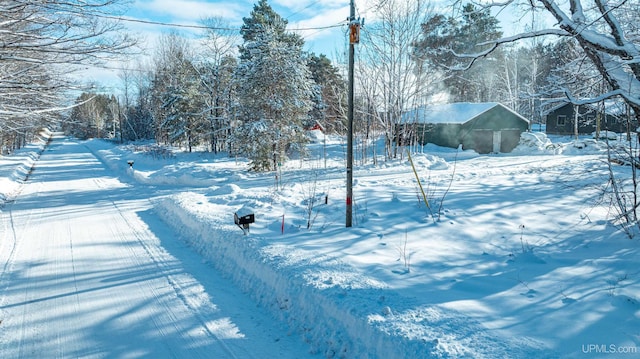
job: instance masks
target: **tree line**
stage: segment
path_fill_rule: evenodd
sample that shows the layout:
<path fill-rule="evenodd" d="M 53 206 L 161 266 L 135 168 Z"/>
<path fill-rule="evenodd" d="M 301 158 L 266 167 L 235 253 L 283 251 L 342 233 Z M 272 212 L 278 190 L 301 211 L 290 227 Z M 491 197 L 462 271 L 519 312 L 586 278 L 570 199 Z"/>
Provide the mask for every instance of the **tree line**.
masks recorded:
<path fill-rule="evenodd" d="M 4 153 L 23 146 L 42 127 L 51 126 L 60 121 L 66 107 L 65 94 L 77 86 L 67 75 L 80 69 L 79 65 L 96 64 L 127 52 L 137 42 L 124 32 L 120 25 L 105 18 L 105 14 L 118 14 L 118 8 L 113 0 L 64 1 L 54 0 L 40 1 L 20 0 L 0 0 L 0 152 Z"/>
<path fill-rule="evenodd" d="M 78 26 L 91 36 L 60 40 L 59 47 L 75 39 L 85 50 L 69 56 L 70 48 L 55 56 L 37 46 L 18 49 L 34 57 L 53 56 L 35 61 L 19 62 L 24 56 L 8 56 L 7 46 L 0 49 L 0 60 L 15 66 L 0 69 L 0 92 L 4 104 L 0 125 L 3 143 L 64 114 L 64 130 L 79 137 L 105 137 L 125 141 L 152 139 L 161 144 L 180 146 L 190 151 L 195 148 L 250 157 L 254 171 L 272 170 L 291 154 L 304 154 L 305 130 L 318 123 L 329 133 L 345 134 L 346 80 L 343 62 L 303 51 L 304 39 L 286 29 L 287 21 L 274 11 L 267 0 L 258 1 L 238 32 L 233 30 L 219 17 L 202 21 L 209 30 L 198 45 L 175 32 L 163 35 L 151 61 L 120 72 L 123 91 L 119 97 L 87 91 L 78 96 L 71 111 L 48 111 L 60 108 L 59 89 L 72 87 L 59 72 L 65 67 L 52 65 L 93 61 L 127 50 L 134 42 L 99 14 L 107 12 L 98 6 L 113 6 L 117 0 L 76 3 L 51 1 L 37 4 L 53 4 L 67 13 L 58 19 L 61 27 Z M 576 6 L 564 11 L 552 0 L 503 2 L 499 6 L 518 5 L 522 20 L 531 19 L 529 29 L 518 35 L 505 37 L 498 20 L 491 13 L 493 5 L 455 2 L 454 6 L 437 12 L 429 1 L 380 0 L 373 5 L 376 18 L 363 27 L 356 55 L 355 127 L 360 159 L 393 158 L 401 153 L 393 140 L 396 125 L 405 120 L 402 114 L 413 107 L 440 102 L 501 102 L 538 124 L 546 107 L 561 99 L 577 102 L 597 101 L 609 97 L 619 97 L 635 109 L 639 104 L 637 93 L 636 37 L 637 0 L 609 8 L 606 0 L 595 1 L 600 6 L 583 8 L 578 0 L 572 1 Z M 2 14 L 13 18 L 11 34 L 21 37 L 20 26 L 43 32 L 50 29 L 31 25 L 36 10 L 46 13 L 52 9 L 26 1 L 0 1 Z M 536 20 L 543 13 L 581 23 L 561 22 L 558 26 L 540 30 Z M 18 85 L 25 99 L 10 95 L 15 76 L 28 72 L 28 80 Z M 384 153 L 377 153 L 371 142 L 382 136 L 386 142 Z M 91 14 L 78 16 L 83 4 L 93 5 Z M 608 41 L 594 41 L 593 33 Z M 32 81 L 42 85 L 32 92 Z M 100 43 L 107 40 L 110 46 L 105 50 Z M 24 47 L 25 37 L 15 42 Z"/>
<path fill-rule="evenodd" d="M 210 18 L 203 21 L 209 29 L 204 39 L 196 45 L 174 31 L 162 36 L 150 64 L 140 64 L 137 68 L 121 71 L 121 78 L 124 89 L 122 99 L 114 108 L 110 106 L 114 99 L 100 95 L 85 93 L 77 99 L 78 106 L 70 114 L 69 133 L 84 137 L 93 137 L 100 133 L 125 141 L 152 139 L 161 144 L 182 147 L 189 151 L 197 148 L 249 157 L 253 170 L 261 171 L 272 170 L 293 153 L 305 154 L 306 130 L 319 123 L 326 131 L 340 132 L 344 126 L 342 95 L 345 83 L 338 70 L 326 56 L 303 52 L 304 41 L 301 37 L 286 30 L 287 20 L 276 13 L 266 0 L 262 0 L 255 4 L 249 17 L 244 18 L 239 33 L 234 32 L 221 18 Z M 104 110 L 96 112 L 82 110 L 96 104 Z M 111 121 L 114 117 L 113 108 L 119 109 L 118 121 Z M 85 97 L 94 96 L 94 101 L 84 103 Z"/>

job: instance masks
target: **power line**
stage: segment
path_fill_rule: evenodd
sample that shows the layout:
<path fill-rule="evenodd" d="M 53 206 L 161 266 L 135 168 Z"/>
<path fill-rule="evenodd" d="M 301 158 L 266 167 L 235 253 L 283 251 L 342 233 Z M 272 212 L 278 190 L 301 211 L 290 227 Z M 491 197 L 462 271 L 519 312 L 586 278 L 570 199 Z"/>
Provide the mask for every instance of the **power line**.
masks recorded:
<path fill-rule="evenodd" d="M 116 16 L 102 15 L 98 15 L 98 17 L 127 22 L 140 23 L 144 24 L 153 25 L 172 27 L 187 28 L 199 29 L 222 30 L 240 30 L 236 28 L 231 28 L 217 27 L 202 25 L 194 25 L 171 23 L 163 22 L 147 20 L 128 18 Z"/>
<path fill-rule="evenodd" d="M 196 29 L 217 30 L 236 31 L 240 31 L 240 28 L 222 27 L 218 27 L 202 25 L 197 25 L 181 24 L 165 22 L 146 20 L 122 17 L 118 16 L 102 15 L 96 15 L 96 16 L 109 19 L 127 22 L 139 23 L 151 25 L 164 26 L 168 27 L 189 28 Z M 285 30 L 289 31 L 309 31 L 322 30 L 339 27 L 344 24 L 340 23 L 338 24 L 321 27 L 295 28 L 289 28 Z"/>
<path fill-rule="evenodd" d="M 307 6 L 293 13 L 286 17 L 287 20 L 296 15 L 301 13 L 311 7 L 314 6 L 320 2 L 320 0 L 317 0 L 311 3 Z"/>

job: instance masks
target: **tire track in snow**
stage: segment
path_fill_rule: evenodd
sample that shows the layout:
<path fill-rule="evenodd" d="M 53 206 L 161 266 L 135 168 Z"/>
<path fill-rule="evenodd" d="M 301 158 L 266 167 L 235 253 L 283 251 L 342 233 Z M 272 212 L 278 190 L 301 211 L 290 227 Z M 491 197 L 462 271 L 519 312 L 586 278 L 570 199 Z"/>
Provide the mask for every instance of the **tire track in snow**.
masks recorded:
<path fill-rule="evenodd" d="M 76 141 L 68 141 L 43 157 L 38 170 L 13 207 L 16 248 L 0 286 L 7 285 L 10 291 L 0 292 L 0 321 L 5 313 L 10 319 L 0 323 L 0 357 L 21 358 L 44 357 L 79 357 L 94 358 L 117 357 L 261 358 L 270 357 L 303 358 L 308 350 L 307 345 L 292 337 L 283 326 L 274 324 L 271 316 L 253 308 L 254 304 L 220 275 L 208 272 L 213 268 L 197 260 L 192 262 L 192 252 L 174 237 L 164 235 L 168 228 L 156 221 L 145 196 L 157 196 L 152 187 L 130 187 L 118 180 L 102 161 L 99 165 Z M 6 211 L 1 213 L 8 227 L 10 217 Z M 1 260 L 8 257 L 9 247 L 4 247 Z M 209 297 L 209 293 L 218 299 L 214 302 Z"/>
<path fill-rule="evenodd" d="M 10 252 L 0 283 L 8 289 L 2 292 L 0 315 L 10 317 L 3 322 L 0 341 L 0 356 L 16 358 L 49 357 L 98 357 L 126 355 L 137 356 L 136 352 L 150 350 L 165 357 L 208 357 L 205 350 L 218 357 L 239 358 L 224 345 L 210 346 L 213 341 L 202 341 L 202 334 L 196 336 L 180 331 L 203 319 L 193 315 L 194 310 L 182 310 L 176 307 L 176 302 L 160 289 L 156 290 L 159 281 L 139 264 L 148 266 L 151 259 L 158 271 L 165 274 L 174 269 L 160 263 L 161 257 L 137 257 L 141 252 L 140 247 L 126 242 L 135 236 L 143 246 L 148 238 L 144 230 L 130 221 L 127 213 L 113 205 L 117 213 L 100 203 L 102 198 L 94 196 L 112 189 L 101 179 L 95 180 L 92 186 L 82 175 L 72 174 L 69 182 L 80 182 L 77 187 L 72 183 L 66 183 L 59 189 L 55 183 L 47 185 L 47 181 L 30 183 L 24 206 L 16 207 L 6 221 L 14 228 L 11 232 L 13 247 Z M 131 342 L 121 345 L 114 340 L 118 336 L 108 332 L 121 327 L 131 334 Z M 144 330 L 140 338 L 145 340 L 141 347 L 135 342 L 137 333 L 130 330 L 132 326 Z M 77 204 L 67 196 L 57 194 L 68 190 L 75 197 L 88 203 Z M 115 245 L 110 241 L 119 237 L 106 234 L 111 229 L 119 235 L 123 245 Z M 94 225 L 83 224 L 88 220 L 97 220 L 101 222 Z M 115 261 L 111 264 L 106 254 L 111 255 Z M 149 337 L 161 339 L 150 343 Z M 146 247 L 147 256 L 154 251 Z M 131 277 L 130 269 L 134 270 L 135 277 Z M 174 283 L 173 292 L 180 288 Z M 23 203 L 22 195 L 16 202 Z"/>
<path fill-rule="evenodd" d="M 217 335 L 209 326 L 197 307 L 191 303 L 189 296 L 180 284 L 178 280 L 173 278 L 171 274 L 172 270 L 167 263 L 166 259 L 170 255 L 157 247 L 149 244 L 148 230 L 141 228 L 141 224 L 136 220 L 132 220 L 125 214 L 125 210 L 118 205 L 114 200 L 110 200 L 110 203 L 116 211 L 120 219 L 123 221 L 124 227 L 129 229 L 132 233 L 140 247 L 158 270 L 157 273 L 162 273 L 171 290 L 189 312 L 196 317 L 208 337 L 213 338 L 222 350 L 227 354 L 229 359 L 250 358 L 256 358 L 250 353 L 246 352 L 239 356 L 222 340 Z M 173 312 L 172 308 L 165 306 L 164 314 L 169 317 L 176 332 L 180 332 L 180 328 L 174 324 L 179 321 Z M 145 265 L 139 259 L 138 254 L 132 246 L 126 246 L 137 266 Z M 154 286 L 149 286 L 149 289 L 158 303 L 162 302 L 161 298 L 162 296 Z M 164 337 L 168 334 L 154 316 L 153 321 L 156 328 Z M 122 237 L 122 232 L 114 230 L 120 226 L 111 226 L 114 235 L 120 237 L 123 242 L 126 242 L 126 238 Z M 96 178 L 94 182 L 100 188 L 106 187 L 102 180 Z M 180 357 L 172 353 L 172 357 Z M 168 351 L 173 350 L 167 346 Z M 153 206 L 150 202 L 148 206 Z"/>
<path fill-rule="evenodd" d="M 179 333 L 180 329 L 175 324 L 177 320 L 171 308 L 162 302 L 162 296 L 153 284 L 146 282 L 141 283 L 151 294 L 154 303 L 163 303 L 162 315 L 169 316 L 171 324 L 175 333 Z M 143 268 L 146 264 L 139 257 L 139 253 L 128 244 L 123 246 L 129 254 L 128 258 L 132 261 L 133 267 L 138 268 Z M 160 334 L 160 338 L 165 339 L 170 338 L 170 334 L 163 326 L 160 318 L 154 315 L 150 318 L 156 331 Z M 122 243 L 126 243 L 128 239 L 122 232 L 117 230 L 122 224 L 111 227 L 111 232 L 114 238 L 118 238 Z M 179 358 L 180 356 L 166 340 L 160 340 L 165 351 L 173 358 Z M 133 229 L 117 206 L 112 202 L 113 207 L 118 211 L 119 218 L 123 220 L 127 229 Z M 137 229 L 134 233 L 138 243 L 142 245 L 144 241 Z M 160 268 L 158 272 L 165 276 L 166 271 Z M 142 316 L 138 316 L 139 320 L 146 320 Z M 155 260 L 150 258 L 155 264 Z M 135 304 L 132 302 L 132 306 Z"/>
<path fill-rule="evenodd" d="M 26 357 L 22 354 L 28 349 L 25 349 L 25 339 L 29 331 L 36 333 L 40 327 L 36 326 L 29 328 L 25 324 L 29 315 L 27 306 L 24 306 L 17 316 L 6 313 L 1 309 L 5 307 L 7 299 L 7 294 L 12 287 L 13 279 L 16 275 L 14 269 L 21 247 L 22 242 L 29 239 L 27 236 L 19 236 L 18 225 L 25 227 L 30 227 L 36 214 L 41 215 L 44 211 L 41 209 L 33 209 L 29 211 L 24 220 L 24 224 L 18 223 L 18 219 L 14 215 L 13 207 L 16 203 L 18 197 L 22 190 L 24 185 L 22 183 L 13 200 L 11 200 L 8 209 L 10 230 L 8 231 L 11 244 L 11 249 L 0 274 L 0 283 L 3 287 L 3 294 L 0 298 L 0 319 L 6 326 L 7 322 L 13 321 L 19 317 L 19 327 L 20 337 L 18 343 L 19 358 Z M 37 287 L 34 283 L 30 285 L 25 285 L 23 290 L 20 295 L 24 303 L 28 303 L 34 300 L 31 297 L 32 289 Z"/>
<path fill-rule="evenodd" d="M 75 288 L 75 293 L 79 293 L 78 284 L 76 266 L 74 254 L 74 247 L 72 238 L 71 233 L 71 221 L 67 219 L 66 232 L 68 239 L 70 255 L 72 271 L 74 290 Z M 80 305 L 80 301 L 79 297 L 75 294 L 76 304 L 78 306 Z"/>
<path fill-rule="evenodd" d="M 5 212 L 0 212 L 1 213 L 8 213 L 8 218 L 4 218 L 5 216 L 3 215 L 4 231 L 5 235 L 3 236 L 2 245 L 0 249 L 6 245 L 10 246 L 11 248 L 3 265 L 2 271 L 0 274 L 0 284 L 4 283 L 5 276 L 9 271 L 9 269 L 12 264 L 14 259 L 17 246 L 17 236 L 15 226 L 15 221 L 13 216 L 12 209 L 13 201 L 11 201 Z M 0 299 L 0 307 L 4 301 L 1 300 Z"/>
<path fill-rule="evenodd" d="M 176 279 L 170 274 L 172 270 L 167 266 L 166 261 L 161 258 L 167 256 L 167 254 L 159 252 L 156 248 L 149 245 L 138 224 L 134 224 L 124 215 L 123 211 L 116 203 L 112 201 L 112 205 L 117 209 L 119 215 L 126 224 L 133 232 L 137 241 L 151 260 L 158 269 L 160 273 L 168 273 L 164 277 L 172 290 L 182 303 L 198 320 L 209 337 L 214 338 L 218 344 L 229 356 L 229 358 L 236 359 L 240 358 L 224 341 L 220 339 L 208 325 L 198 309 L 190 301 L 188 295 Z M 249 353 L 243 353 L 242 358 L 257 358 Z M 154 288 L 151 288 L 156 298 L 159 297 Z M 167 313 L 172 315 L 171 308 L 167 308 Z"/>
<path fill-rule="evenodd" d="M 117 217 L 123 223 L 116 223 L 109 227 L 113 238 L 117 238 L 123 243 L 127 243 L 128 239 L 127 234 L 133 234 L 139 247 L 143 249 L 147 258 L 151 260 L 153 264 L 167 281 L 170 283 L 169 277 L 172 270 L 166 266 L 161 264 L 161 260 L 154 256 L 146 243 L 149 239 L 144 230 L 127 218 L 123 209 L 118 206 L 114 200 L 109 199 L 109 203 L 117 213 Z M 165 304 L 162 299 L 163 296 L 154 285 L 145 281 L 144 285 L 151 294 L 155 303 L 160 303 L 164 306 L 163 315 L 168 317 L 174 333 L 180 333 L 180 328 L 175 324 L 179 321 L 173 312 L 173 309 Z M 127 244 L 123 246 L 126 250 L 134 268 L 142 268 L 148 264 L 139 257 L 139 253 L 134 246 Z M 170 338 L 170 333 L 163 326 L 162 319 L 157 316 L 151 316 L 151 320 L 155 329 L 160 335 L 161 338 Z M 180 354 L 174 350 L 167 340 L 161 340 L 164 351 L 174 358 L 180 358 Z M 102 179 L 95 179 L 93 180 L 97 187 L 103 190 L 108 190 L 107 186 Z M 126 228 L 130 233 L 123 233 L 122 228 Z M 172 286 L 172 290 L 176 293 L 176 288 Z M 237 357 L 233 356 L 230 358 L 234 359 Z M 140 320 L 145 320 L 141 316 Z"/>

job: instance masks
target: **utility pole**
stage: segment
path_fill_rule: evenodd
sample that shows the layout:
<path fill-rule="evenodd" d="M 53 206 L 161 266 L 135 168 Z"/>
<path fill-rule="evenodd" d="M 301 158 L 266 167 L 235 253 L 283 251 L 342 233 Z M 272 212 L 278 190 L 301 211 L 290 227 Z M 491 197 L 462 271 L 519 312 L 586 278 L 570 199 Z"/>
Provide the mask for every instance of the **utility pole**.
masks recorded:
<path fill-rule="evenodd" d="M 347 173 L 346 196 L 346 227 L 352 227 L 353 186 L 353 128 L 354 106 L 354 45 L 359 42 L 359 36 L 360 24 L 355 18 L 355 7 L 354 0 L 350 0 L 350 6 L 349 27 L 349 48 L 348 81 L 348 110 L 347 143 Z"/>

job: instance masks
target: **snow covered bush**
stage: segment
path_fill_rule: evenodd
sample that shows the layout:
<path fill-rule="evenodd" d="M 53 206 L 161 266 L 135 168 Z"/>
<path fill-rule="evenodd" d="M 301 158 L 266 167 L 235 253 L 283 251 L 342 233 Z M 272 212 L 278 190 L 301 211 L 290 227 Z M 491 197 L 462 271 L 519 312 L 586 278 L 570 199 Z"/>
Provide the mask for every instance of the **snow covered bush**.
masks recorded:
<path fill-rule="evenodd" d="M 599 140 L 606 140 L 613 141 L 617 140 L 619 135 L 616 133 L 611 131 L 605 130 L 604 131 L 594 132 L 592 134 L 593 138 Z"/>
<path fill-rule="evenodd" d="M 554 145 L 548 138 L 545 133 L 539 132 L 522 132 L 520 138 L 519 145 L 511 152 L 516 153 L 531 153 L 532 150 L 538 152 L 554 154 L 555 153 L 559 153 L 560 148 L 558 145 Z"/>

